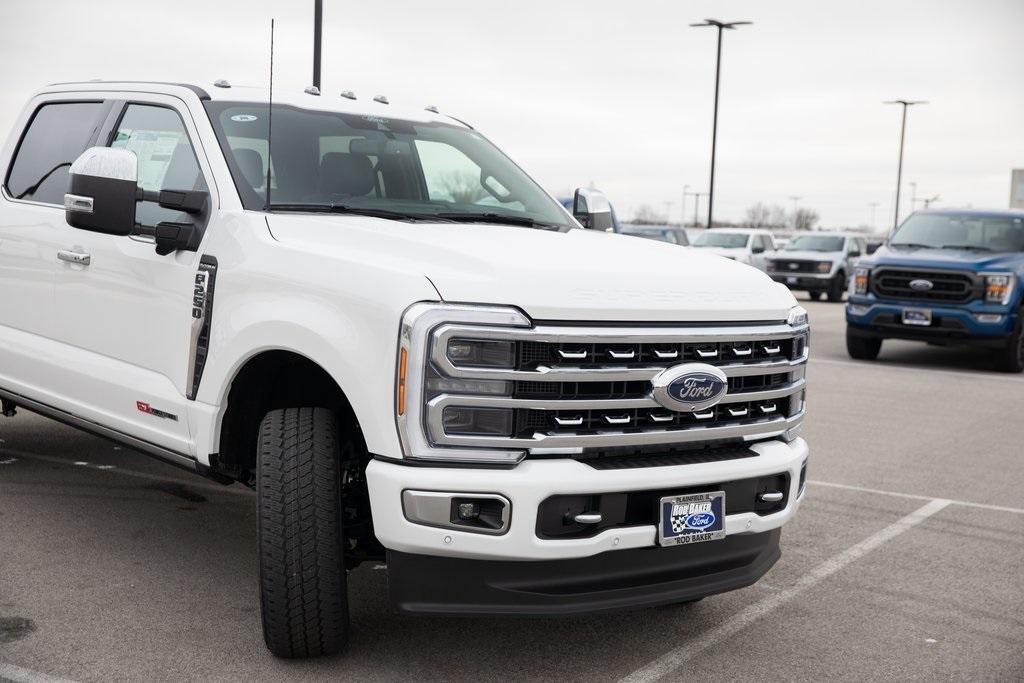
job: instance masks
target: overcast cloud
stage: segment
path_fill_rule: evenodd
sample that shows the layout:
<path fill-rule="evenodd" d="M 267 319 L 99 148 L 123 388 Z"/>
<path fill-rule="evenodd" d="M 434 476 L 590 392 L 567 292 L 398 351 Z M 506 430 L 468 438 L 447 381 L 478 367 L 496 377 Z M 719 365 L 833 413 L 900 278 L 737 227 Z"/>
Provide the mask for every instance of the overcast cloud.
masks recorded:
<path fill-rule="evenodd" d="M 667 0 L 503 2 L 380 0 L 368 3 L 325 0 L 324 93 L 330 97 L 347 88 L 367 97 L 384 93 L 394 102 L 435 105 L 476 125 L 557 195 L 591 183 L 607 192 L 626 218 L 644 203 L 663 213 L 666 200 L 678 220 L 683 184 L 706 191 L 710 145 L 715 31 L 687 27 L 706 17 L 755 22 L 725 36 L 719 139 L 716 217 L 737 220 L 757 200 L 791 206 L 789 195 L 802 196 L 801 205 L 817 209 L 828 227 L 867 223 L 870 202 L 878 202 L 877 226 L 891 220 L 899 119 L 899 108 L 883 106 L 880 101 L 904 97 L 932 102 L 910 113 L 904 180 L 917 183 L 919 196 L 941 195 L 940 205 L 1006 207 L 1012 167 L 1024 167 L 1024 4 L 1021 0 L 712 2 Z M 178 0 L 174 3 L 139 0 L 0 0 L 0 129 L 6 133 L 30 92 L 49 82 L 95 78 L 147 79 L 198 82 L 224 78 L 237 83 L 266 83 L 269 18 L 277 17 L 276 87 L 302 88 L 310 83 L 312 1 Z"/>

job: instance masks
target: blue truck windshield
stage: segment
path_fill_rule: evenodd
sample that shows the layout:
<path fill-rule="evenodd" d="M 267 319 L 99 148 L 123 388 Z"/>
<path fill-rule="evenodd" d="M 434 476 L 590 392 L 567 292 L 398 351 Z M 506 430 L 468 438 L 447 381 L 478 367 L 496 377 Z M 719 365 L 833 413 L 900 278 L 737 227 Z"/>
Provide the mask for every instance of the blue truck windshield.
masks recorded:
<path fill-rule="evenodd" d="M 946 249 L 963 249 L 998 252 L 1024 252 L 1024 217 L 1011 215 L 966 213 L 921 213 L 913 215 L 902 224 L 889 242 L 893 246 Z"/>

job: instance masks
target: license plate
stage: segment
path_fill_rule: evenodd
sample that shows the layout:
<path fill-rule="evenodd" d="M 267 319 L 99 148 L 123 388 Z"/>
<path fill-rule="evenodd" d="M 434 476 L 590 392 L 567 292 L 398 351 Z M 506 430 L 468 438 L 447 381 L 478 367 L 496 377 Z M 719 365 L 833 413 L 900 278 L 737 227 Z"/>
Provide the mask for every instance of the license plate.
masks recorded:
<path fill-rule="evenodd" d="M 725 495 L 724 491 L 662 497 L 660 503 L 660 521 L 658 539 L 660 546 L 678 545 L 725 539 Z"/>
<path fill-rule="evenodd" d="M 906 325 L 929 326 L 932 324 L 932 313 L 930 309 L 913 309 L 909 308 L 902 311 L 902 322 Z"/>
<path fill-rule="evenodd" d="M 795 284 L 799 281 L 797 277 L 789 276 L 790 277 L 786 277 L 786 283 L 791 285 Z"/>

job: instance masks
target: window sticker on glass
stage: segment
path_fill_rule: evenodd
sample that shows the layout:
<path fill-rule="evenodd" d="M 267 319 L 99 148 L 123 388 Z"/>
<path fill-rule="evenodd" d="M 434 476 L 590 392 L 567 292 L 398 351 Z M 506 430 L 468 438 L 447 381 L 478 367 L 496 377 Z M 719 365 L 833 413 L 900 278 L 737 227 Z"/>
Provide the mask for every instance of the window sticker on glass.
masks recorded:
<path fill-rule="evenodd" d="M 123 129 L 118 132 L 112 147 L 126 149 L 135 153 L 138 159 L 138 184 L 145 190 L 162 190 L 164 177 L 170 164 L 174 151 L 181 142 L 187 142 L 184 133 L 172 131 L 152 131 Z"/>
<path fill-rule="evenodd" d="M 258 117 L 254 115 L 250 114 L 237 114 L 230 117 L 232 121 L 239 122 L 249 122 L 256 121 Z"/>

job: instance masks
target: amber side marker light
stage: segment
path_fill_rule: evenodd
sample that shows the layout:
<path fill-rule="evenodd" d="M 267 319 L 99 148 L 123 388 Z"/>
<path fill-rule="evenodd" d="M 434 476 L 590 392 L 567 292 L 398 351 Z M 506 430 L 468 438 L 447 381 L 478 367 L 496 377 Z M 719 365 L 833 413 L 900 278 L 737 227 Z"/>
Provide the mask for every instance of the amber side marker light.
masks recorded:
<path fill-rule="evenodd" d="M 404 415 L 406 406 L 406 388 L 407 366 L 407 352 L 405 348 L 401 348 L 400 353 L 398 374 L 397 397 L 397 411 L 399 416 Z"/>

